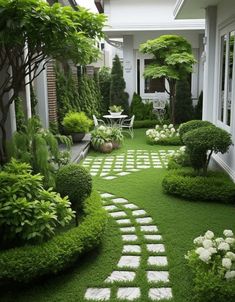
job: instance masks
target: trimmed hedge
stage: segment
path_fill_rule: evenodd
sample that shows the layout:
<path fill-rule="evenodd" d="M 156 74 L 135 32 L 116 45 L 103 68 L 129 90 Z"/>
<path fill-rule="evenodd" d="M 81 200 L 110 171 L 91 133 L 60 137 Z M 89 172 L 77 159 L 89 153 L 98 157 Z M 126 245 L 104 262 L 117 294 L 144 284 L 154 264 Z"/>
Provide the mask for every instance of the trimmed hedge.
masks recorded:
<path fill-rule="evenodd" d="M 156 119 L 154 120 L 138 120 L 134 121 L 134 125 L 132 126 L 136 129 L 141 128 L 152 128 L 156 126 L 157 123 L 158 125 L 158 121 Z"/>
<path fill-rule="evenodd" d="M 165 193 L 191 200 L 196 201 L 210 201 L 228 203 L 235 203 L 235 185 L 232 181 L 228 176 L 221 172 L 211 172 L 206 176 L 199 176 L 194 174 L 190 168 L 190 170 L 184 169 L 179 169 L 172 171 L 164 177 L 162 184 Z"/>
<path fill-rule="evenodd" d="M 89 198 L 85 200 L 84 207 L 85 216 L 79 226 L 71 229 L 54 237 L 50 240 L 41 244 L 33 246 L 28 246 L 2 251 L 0 253 L 0 280 L 5 282 L 9 281 L 26 282 L 44 275 L 57 273 L 69 266 L 82 254 L 92 249 L 100 244 L 102 235 L 107 221 L 107 214 L 102 208 L 101 202 L 98 193 L 93 192 Z"/>
<path fill-rule="evenodd" d="M 196 120 L 193 120 L 189 121 L 180 125 L 179 130 L 179 134 L 181 139 L 183 140 L 183 138 L 184 134 L 192 130 L 198 129 L 198 128 L 202 127 L 206 127 L 210 126 L 215 127 L 213 126 L 215 125 L 208 121 Z"/>

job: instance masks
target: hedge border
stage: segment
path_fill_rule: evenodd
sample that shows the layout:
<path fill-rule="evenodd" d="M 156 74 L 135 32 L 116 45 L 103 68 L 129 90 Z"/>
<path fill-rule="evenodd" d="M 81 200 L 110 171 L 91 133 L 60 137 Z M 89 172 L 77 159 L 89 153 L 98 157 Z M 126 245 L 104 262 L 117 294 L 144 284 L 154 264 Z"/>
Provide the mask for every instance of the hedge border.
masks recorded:
<path fill-rule="evenodd" d="M 57 235 L 48 241 L 34 246 L 26 246 L 12 249 L 0 252 L 0 281 L 8 281 L 27 282 L 44 275 L 56 273 L 71 265 L 83 253 L 92 249 L 100 244 L 107 220 L 107 215 L 102 206 L 98 192 L 93 192 L 90 197 L 85 200 L 84 205 L 84 209 L 85 217 L 78 227 L 75 227 L 63 233 Z"/>
<path fill-rule="evenodd" d="M 195 201 L 219 202 L 226 203 L 235 203 L 235 185 L 229 177 L 222 172 L 210 171 L 207 176 L 202 176 L 194 175 L 192 169 L 182 168 L 180 169 L 172 170 L 163 178 L 162 185 L 164 192 L 171 195 L 190 200 Z"/>

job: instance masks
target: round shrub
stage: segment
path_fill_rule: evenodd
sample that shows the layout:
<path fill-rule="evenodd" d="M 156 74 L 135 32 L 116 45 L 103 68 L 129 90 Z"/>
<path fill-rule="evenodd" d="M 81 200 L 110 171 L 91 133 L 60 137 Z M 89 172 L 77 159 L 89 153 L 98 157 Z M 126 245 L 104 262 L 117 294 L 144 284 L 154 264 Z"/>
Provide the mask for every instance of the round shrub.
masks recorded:
<path fill-rule="evenodd" d="M 179 130 L 179 134 L 182 141 L 183 139 L 183 135 L 188 132 L 195 129 L 202 127 L 213 126 L 211 127 L 215 126 L 210 122 L 208 121 L 196 120 L 192 120 L 185 123 L 181 124 L 178 130 Z"/>
<path fill-rule="evenodd" d="M 183 135 L 183 140 L 189 154 L 191 163 L 194 169 L 198 170 L 202 168 L 205 174 L 207 171 L 207 169 L 212 153 L 216 153 L 221 152 L 222 154 L 227 152 L 231 143 L 232 145 L 231 135 L 223 129 L 214 126 L 212 127 L 204 127 L 198 128 L 194 130 L 189 131 Z"/>
<path fill-rule="evenodd" d="M 77 164 L 70 164 L 63 167 L 58 171 L 56 179 L 56 188 L 59 193 L 63 196 L 68 196 L 70 201 L 72 204 L 72 208 L 76 211 L 82 208 L 82 204 L 85 199 L 90 196 L 92 189 L 92 178 L 89 172 L 85 168 L 80 166 Z"/>
<path fill-rule="evenodd" d="M 12 281 L 23 282 L 28 282 L 39 277 L 50 274 L 54 274 L 66 268 L 76 261 L 79 256 L 98 246 L 101 242 L 103 233 L 104 232 L 107 220 L 107 215 L 102 206 L 98 193 L 94 192 L 84 202 L 84 218 L 78 227 L 74 227 L 65 232 L 58 234 L 48 241 L 38 245 L 30 246 L 29 245 L 17 248 L 1 251 L 0 252 L 0 282 L 8 282 Z"/>
<path fill-rule="evenodd" d="M 234 203 L 235 199 L 235 185 L 229 177 L 221 172 L 210 172 L 206 177 L 204 176 L 195 175 L 191 170 L 176 169 L 178 170 L 172 171 L 164 177 L 162 184 L 165 193 L 184 198 L 189 200 L 198 201 L 210 201 L 228 203 Z"/>

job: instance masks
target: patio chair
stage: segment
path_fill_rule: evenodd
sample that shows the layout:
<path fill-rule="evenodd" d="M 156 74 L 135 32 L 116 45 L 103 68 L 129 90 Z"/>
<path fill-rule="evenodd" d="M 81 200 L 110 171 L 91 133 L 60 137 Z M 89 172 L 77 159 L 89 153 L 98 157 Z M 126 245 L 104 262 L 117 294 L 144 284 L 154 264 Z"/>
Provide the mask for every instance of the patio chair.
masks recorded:
<path fill-rule="evenodd" d="M 125 118 L 122 123 L 121 126 L 123 130 L 123 132 L 128 132 L 130 135 L 132 139 L 134 136 L 133 126 L 135 117 L 135 115 L 134 115 L 130 118 Z"/>
<path fill-rule="evenodd" d="M 98 126 L 104 125 L 105 126 L 106 125 L 104 121 L 100 119 L 98 119 L 94 114 L 93 116 L 93 120 L 95 128 L 100 127 Z"/>

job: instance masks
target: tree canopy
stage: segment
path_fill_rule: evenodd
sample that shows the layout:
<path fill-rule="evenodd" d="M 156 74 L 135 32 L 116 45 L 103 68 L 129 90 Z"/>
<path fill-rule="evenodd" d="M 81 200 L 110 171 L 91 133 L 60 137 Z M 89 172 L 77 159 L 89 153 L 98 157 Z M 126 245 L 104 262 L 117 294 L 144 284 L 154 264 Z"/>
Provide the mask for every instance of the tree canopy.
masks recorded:
<path fill-rule="evenodd" d="M 175 103 L 176 89 L 176 81 L 179 80 L 187 74 L 192 72 L 192 65 L 196 62 L 194 57 L 192 53 L 192 49 L 190 44 L 184 37 L 175 35 L 164 35 L 154 39 L 148 41 L 140 46 L 140 50 L 142 53 L 151 54 L 153 55 L 153 63 L 147 66 L 144 72 L 144 76 L 148 78 L 166 78 L 169 84 L 169 90 L 165 87 L 166 92 L 170 95 L 171 109 L 171 117 L 173 124 L 175 120 L 174 103 Z"/>
<path fill-rule="evenodd" d="M 43 69 L 50 58 L 54 58 L 60 60 L 70 59 L 76 64 L 85 64 L 89 63 L 97 57 L 99 52 L 96 46 L 95 39 L 102 37 L 102 30 L 105 19 L 104 15 L 98 14 L 94 14 L 85 9 L 79 7 L 79 10 L 74 10 L 68 6 L 62 6 L 57 3 L 51 6 L 46 2 L 42 0 L 0 0 L 0 73 L 6 74 L 0 78 L 0 110 L 2 114 L 0 121 L 0 130 L 3 137 L 3 144 L 0 148 L 0 158 L 1 162 L 5 149 L 4 142 L 6 137 L 5 128 L 5 123 L 7 118 L 10 105 L 18 95 L 23 85 L 26 85 L 24 77 L 29 76 L 29 83 L 33 81 Z M 8 92 L 12 92 L 9 99 Z M 5 97 L 9 100 L 4 102 Z"/>

